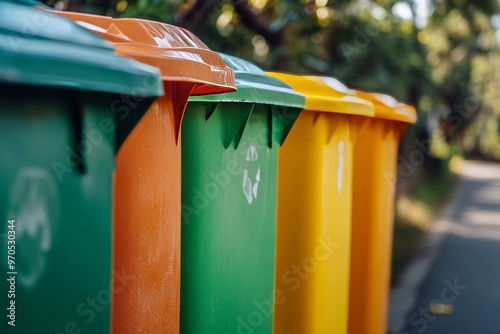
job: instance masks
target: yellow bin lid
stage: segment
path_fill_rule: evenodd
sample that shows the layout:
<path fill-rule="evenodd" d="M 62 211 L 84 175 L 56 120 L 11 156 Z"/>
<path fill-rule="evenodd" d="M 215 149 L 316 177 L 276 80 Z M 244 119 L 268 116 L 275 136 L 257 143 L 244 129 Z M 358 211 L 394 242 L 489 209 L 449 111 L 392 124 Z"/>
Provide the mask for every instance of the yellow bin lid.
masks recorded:
<path fill-rule="evenodd" d="M 277 78 L 292 86 L 297 91 L 304 94 L 306 99 L 306 110 L 347 114 L 373 117 L 375 114 L 375 109 L 373 103 L 361 97 L 356 96 L 356 92 L 350 89 L 338 80 L 334 78 L 330 77 L 296 75 L 273 72 L 267 72 L 269 75 Z"/>
<path fill-rule="evenodd" d="M 400 102 L 391 96 L 385 94 L 377 93 L 372 93 L 360 91 L 355 90 L 355 94 L 361 98 L 371 101 L 375 107 L 375 116 L 373 117 L 384 119 L 392 120 L 409 123 L 415 123 L 417 118 L 416 115 L 416 111 L 414 107 L 410 105 Z"/>

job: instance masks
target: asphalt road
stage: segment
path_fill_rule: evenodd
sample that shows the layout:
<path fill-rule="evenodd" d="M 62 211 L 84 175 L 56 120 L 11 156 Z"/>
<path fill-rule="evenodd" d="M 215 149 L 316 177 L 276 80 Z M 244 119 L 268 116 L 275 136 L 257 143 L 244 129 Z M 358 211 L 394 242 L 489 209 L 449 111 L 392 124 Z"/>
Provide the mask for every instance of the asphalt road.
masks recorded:
<path fill-rule="evenodd" d="M 463 180 L 454 197 L 453 209 L 447 213 L 448 226 L 435 257 L 422 283 L 417 291 L 416 302 L 406 317 L 406 329 L 398 333 L 453 334 L 500 334 L 500 164 L 473 162 L 467 162 L 462 169 L 461 176 Z M 429 308 L 434 309 L 438 314 L 428 312 Z"/>

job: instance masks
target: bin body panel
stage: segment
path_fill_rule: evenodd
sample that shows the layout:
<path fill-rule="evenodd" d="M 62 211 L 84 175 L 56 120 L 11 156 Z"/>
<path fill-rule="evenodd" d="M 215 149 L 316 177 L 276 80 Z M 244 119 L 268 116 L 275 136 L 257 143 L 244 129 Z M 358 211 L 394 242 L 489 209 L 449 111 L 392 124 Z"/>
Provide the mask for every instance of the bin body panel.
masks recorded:
<path fill-rule="evenodd" d="M 2 333 L 57 333 L 69 330 L 96 333 L 109 333 L 109 317 L 111 266 L 111 189 L 114 149 L 114 116 L 108 108 L 113 99 L 93 96 L 91 101 L 86 97 L 73 92 L 10 86 L 1 86 L 0 101 L 0 155 L 2 159 L 0 166 L 0 184 L 2 188 L 0 200 L 0 218 L 16 219 L 16 327 L 6 326 L 6 321 L 2 322 Z M 3 291 L 8 291 L 5 278 L 0 284 Z M 3 233 L 7 234 L 7 221 L 1 223 Z M 21 89 L 30 99 L 19 98 Z M 6 244 L 2 242 L 2 253 L 7 254 Z"/>
<path fill-rule="evenodd" d="M 381 334 L 387 332 L 388 303 L 390 283 L 391 254 L 392 248 L 395 182 L 397 178 L 397 154 L 399 138 L 407 123 L 375 118 L 371 119 L 367 118 L 359 128 L 354 155 L 355 162 L 353 172 L 352 238 L 351 261 L 351 277 L 349 328 L 349 333 L 356 334 Z"/>
<path fill-rule="evenodd" d="M 182 228 L 181 305 L 181 333 L 211 334 L 232 333 L 239 331 L 257 333 L 271 333 L 273 318 L 273 288 L 274 282 L 277 155 L 277 143 L 268 141 L 273 138 L 269 128 L 269 106 L 257 105 L 252 109 L 252 103 L 232 103 L 225 109 L 214 109 L 215 103 L 199 103 L 193 102 L 188 104 L 183 122 L 182 137 L 183 143 L 182 152 Z M 235 136 L 228 137 L 228 131 L 237 130 Z M 226 149 L 223 143 L 230 143 Z"/>
<path fill-rule="evenodd" d="M 115 286 L 112 307 L 114 333 L 179 333 L 180 281 L 180 184 L 181 179 L 180 158 L 180 145 L 176 141 L 175 120 L 171 85 L 166 85 L 167 96 L 158 98 L 124 143 L 116 157 L 116 164 L 114 198 L 114 257 L 113 270 L 127 275 L 127 285 Z"/>
<path fill-rule="evenodd" d="M 276 291 L 283 291 L 283 302 L 275 305 L 274 333 L 319 333 L 345 333 L 347 328 L 347 315 L 349 279 L 352 163 L 353 148 L 356 131 L 357 118 L 353 116 L 304 110 L 300 115 L 283 146 L 279 150 L 276 281 Z"/>

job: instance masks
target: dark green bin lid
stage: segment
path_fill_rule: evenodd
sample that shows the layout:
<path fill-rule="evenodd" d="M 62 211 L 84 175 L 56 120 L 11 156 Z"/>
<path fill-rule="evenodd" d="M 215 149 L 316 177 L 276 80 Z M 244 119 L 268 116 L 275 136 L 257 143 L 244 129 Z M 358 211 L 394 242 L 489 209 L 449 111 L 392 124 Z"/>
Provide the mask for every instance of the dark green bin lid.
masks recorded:
<path fill-rule="evenodd" d="M 55 15 L 36 7 L 36 3 L 25 0 L 0 0 L 0 83 L 27 85 L 42 85 L 46 87 L 54 87 L 113 93 L 137 95 L 153 97 L 162 95 L 162 83 L 156 68 L 116 55 L 111 44 L 94 34 L 82 28 L 68 19 Z"/>
<path fill-rule="evenodd" d="M 304 95 L 293 90 L 291 86 L 278 79 L 270 76 L 257 66 L 245 60 L 232 56 L 221 54 L 227 65 L 234 70 L 237 92 L 200 96 L 193 96 L 189 97 L 188 112 L 191 104 L 206 103 L 214 105 L 216 107 L 207 109 L 206 119 L 219 112 L 224 113 L 222 119 L 224 131 L 223 145 L 227 149 L 232 143 L 237 148 L 250 116 L 256 107 L 267 110 L 268 116 L 272 121 L 268 124 L 269 130 L 268 145 L 272 147 L 273 138 L 281 145 L 284 141 L 298 116 L 305 106 L 305 99 Z"/>
<path fill-rule="evenodd" d="M 305 106 L 305 99 L 304 95 L 293 90 L 291 86 L 278 79 L 272 77 L 268 75 L 261 69 L 252 63 L 239 58 L 220 53 L 228 66 L 233 69 L 235 73 L 236 85 L 238 91 L 230 93 L 190 97 L 189 101 L 196 102 L 243 102 L 265 104 L 303 109 Z"/>

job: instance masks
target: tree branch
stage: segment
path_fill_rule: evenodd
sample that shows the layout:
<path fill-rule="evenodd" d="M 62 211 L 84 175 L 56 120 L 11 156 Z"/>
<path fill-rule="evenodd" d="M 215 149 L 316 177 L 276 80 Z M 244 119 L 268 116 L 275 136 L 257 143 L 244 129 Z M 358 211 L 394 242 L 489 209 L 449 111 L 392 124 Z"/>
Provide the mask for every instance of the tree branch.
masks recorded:
<path fill-rule="evenodd" d="M 251 7 L 246 0 L 232 0 L 233 6 L 240 17 L 242 23 L 247 27 L 263 37 L 269 44 L 271 48 L 275 50 L 288 45 L 288 24 L 283 24 L 279 30 L 272 30 L 269 23 L 265 21 L 262 17 L 257 15 L 252 12 Z M 290 56 L 288 52 L 281 52 L 271 69 L 284 71 L 289 69 L 290 65 Z"/>
<path fill-rule="evenodd" d="M 250 6 L 246 0 L 232 0 L 233 7 L 235 8 L 236 12 L 240 15 L 241 21 L 243 24 L 258 34 L 263 36 L 268 42 L 272 47 L 283 45 L 283 32 L 283 28 L 276 31 L 272 31 L 269 27 L 269 24 L 263 20 L 261 16 L 254 14 L 250 8 Z"/>
<path fill-rule="evenodd" d="M 218 2 L 217 0 L 197 0 L 195 4 L 184 14 L 177 24 L 178 25 L 192 32 L 197 31 L 202 25 L 216 6 Z"/>

